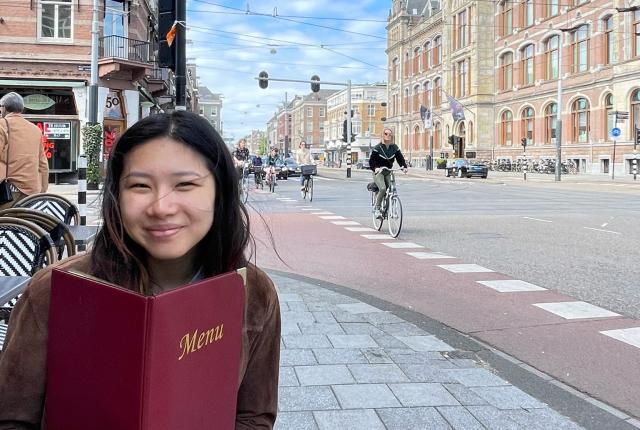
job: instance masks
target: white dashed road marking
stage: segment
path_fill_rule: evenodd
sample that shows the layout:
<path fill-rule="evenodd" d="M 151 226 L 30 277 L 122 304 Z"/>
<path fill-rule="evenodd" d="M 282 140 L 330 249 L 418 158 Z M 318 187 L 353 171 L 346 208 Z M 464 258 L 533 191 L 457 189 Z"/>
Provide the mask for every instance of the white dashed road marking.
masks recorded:
<path fill-rule="evenodd" d="M 313 215 L 333 215 L 334 213 L 326 211 L 322 211 L 318 212 L 309 212 Z"/>
<path fill-rule="evenodd" d="M 424 248 L 424 246 L 415 243 L 409 242 L 390 242 L 388 243 L 381 243 L 384 245 L 391 248 L 397 248 L 395 249 L 404 248 L 404 249 L 411 248 Z"/>
<path fill-rule="evenodd" d="M 610 233 L 619 235 L 622 233 L 618 232 L 601 229 L 596 228 L 584 227 L 586 229 L 602 232 Z"/>
<path fill-rule="evenodd" d="M 437 252 L 407 252 L 406 254 L 418 259 L 438 259 L 455 258 L 457 257 L 450 256 L 443 253 Z"/>
<path fill-rule="evenodd" d="M 545 222 L 550 223 L 553 221 L 541 219 L 529 217 L 524 217 L 522 218 L 531 220 Z"/>
<path fill-rule="evenodd" d="M 333 224 L 342 226 L 349 225 L 356 226 L 354 225 L 359 225 L 361 224 L 355 221 L 332 221 Z"/>
<path fill-rule="evenodd" d="M 524 281 L 518 280 L 496 280 L 492 281 L 475 281 L 495 290 L 502 293 L 505 292 L 516 292 L 539 291 L 545 291 L 546 289 L 530 283 Z"/>
<path fill-rule="evenodd" d="M 321 209 L 315 208 L 302 208 L 303 211 L 321 211 Z"/>
<path fill-rule="evenodd" d="M 486 268 L 476 264 L 454 264 L 450 265 L 439 265 L 437 266 L 453 273 L 474 273 L 493 272 L 493 270 Z"/>
<path fill-rule="evenodd" d="M 383 239 L 385 240 L 394 238 L 387 234 L 363 234 L 361 236 L 367 239 L 374 240 L 379 240 Z"/>
<path fill-rule="evenodd" d="M 618 329 L 614 330 L 602 331 L 600 333 L 626 343 L 635 347 L 640 348 L 640 327 L 634 327 L 636 328 Z"/>
<path fill-rule="evenodd" d="M 336 215 L 329 215 L 325 216 L 320 216 L 321 219 L 330 220 L 345 220 L 346 218 L 342 216 Z"/>
<path fill-rule="evenodd" d="M 612 317 L 621 316 L 618 314 L 607 310 L 585 302 L 579 301 L 573 302 L 542 303 L 532 304 L 535 306 L 569 320 L 572 319 L 597 318 Z"/>
<path fill-rule="evenodd" d="M 376 231 L 375 229 L 368 227 L 345 227 L 346 230 L 354 232 L 372 232 Z"/>

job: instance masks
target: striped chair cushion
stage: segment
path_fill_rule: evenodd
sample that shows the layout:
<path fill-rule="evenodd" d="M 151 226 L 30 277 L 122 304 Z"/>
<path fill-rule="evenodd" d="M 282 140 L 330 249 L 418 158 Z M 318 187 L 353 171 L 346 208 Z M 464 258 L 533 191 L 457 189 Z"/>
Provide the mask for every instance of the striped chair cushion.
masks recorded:
<path fill-rule="evenodd" d="M 40 237 L 28 229 L 20 226 L 10 225 L 0 225 L 0 276 L 31 276 L 46 264 L 45 252 L 50 243 L 49 237 Z"/>

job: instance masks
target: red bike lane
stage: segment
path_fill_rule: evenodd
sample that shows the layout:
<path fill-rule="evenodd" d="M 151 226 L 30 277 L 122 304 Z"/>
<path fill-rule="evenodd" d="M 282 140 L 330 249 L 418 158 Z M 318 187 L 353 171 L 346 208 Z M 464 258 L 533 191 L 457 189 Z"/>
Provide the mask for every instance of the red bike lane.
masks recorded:
<path fill-rule="evenodd" d="M 329 220 L 298 207 L 304 204 L 290 201 L 277 203 L 293 207 L 293 211 L 262 211 L 259 216 L 251 210 L 252 233 L 256 242 L 255 261 L 263 268 L 294 273 L 344 286 L 412 310 L 439 321 L 463 333 L 468 334 L 578 390 L 620 410 L 633 417 L 640 418 L 640 349 L 604 335 L 599 331 L 639 327 L 640 321 L 622 317 L 569 320 L 532 305 L 538 303 L 550 303 L 576 301 L 571 297 L 548 290 L 540 291 L 502 293 L 476 282 L 513 279 L 507 275 L 495 272 L 475 273 L 451 273 L 437 265 L 471 263 L 454 258 L 442 259 L 417 259 L 406 252 L 429 252 L 429 249 L 392 249 L 381 243 L 410 241 L 410 238 L 372 240 L 360 236 L 376 232 L 353 232 Z"/>

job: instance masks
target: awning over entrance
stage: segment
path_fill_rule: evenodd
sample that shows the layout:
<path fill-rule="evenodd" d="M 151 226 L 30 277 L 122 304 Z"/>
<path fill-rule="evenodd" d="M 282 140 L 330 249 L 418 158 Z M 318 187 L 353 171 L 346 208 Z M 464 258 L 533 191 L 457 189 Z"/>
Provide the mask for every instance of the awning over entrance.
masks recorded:
<path fill-rule="evenodd" d="M 86 85 L 85 81 L 63 81 L 55 80 L 57 81 L 47 80 L 20 80 L 4 79 L 0 79 L 0 86 L 9 86 L 32 87 L 59 87 L 68 88 L 85 87 Z"/>

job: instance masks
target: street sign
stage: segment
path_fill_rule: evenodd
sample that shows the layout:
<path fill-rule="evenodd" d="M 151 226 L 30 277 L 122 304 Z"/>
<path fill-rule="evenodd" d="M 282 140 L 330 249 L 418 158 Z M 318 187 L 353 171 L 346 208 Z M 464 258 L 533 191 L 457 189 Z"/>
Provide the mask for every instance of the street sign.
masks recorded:
<path fill-rule="evenodd" d="M 621 135 L 621 131 L 620 128 L 616 127 L 615 127 L 611 129 L 610 133 L 612 137 L 619 137 Z"/>

